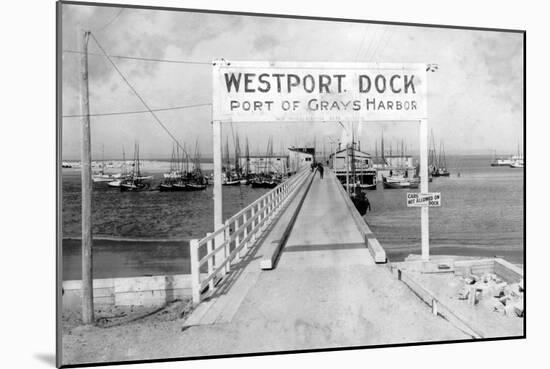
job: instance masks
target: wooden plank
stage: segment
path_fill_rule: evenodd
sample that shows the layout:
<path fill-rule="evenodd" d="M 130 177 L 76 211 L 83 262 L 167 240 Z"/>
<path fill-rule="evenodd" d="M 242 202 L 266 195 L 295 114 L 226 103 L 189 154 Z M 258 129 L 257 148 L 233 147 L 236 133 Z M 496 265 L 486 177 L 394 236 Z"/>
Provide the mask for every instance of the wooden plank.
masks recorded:
<path fill-rule="evenodd" d="M 440 315 L 458 328 L 475 338 L 483 338 L 484 336 L 480 331 L 472 327 L 462 318 L 440 301 L 436 295 L 424 286 L 422 285 L 403 270 L 398 270 L 397 272 L 399 279 L 404 283 L 422 300 L 429 306 L 432 308 L 432 313 Z"/>
<path fill-rule="evenodd" d="M 192 288 L 192 279 L 191 275 L 167 275 L 165 276 L 150 276 L 144 277 L 118 278 L 114 279 L 114 287 L 115 293 L 128 292 L 138 292 L 154 290 L 163 290 L 187 288 Z"/>

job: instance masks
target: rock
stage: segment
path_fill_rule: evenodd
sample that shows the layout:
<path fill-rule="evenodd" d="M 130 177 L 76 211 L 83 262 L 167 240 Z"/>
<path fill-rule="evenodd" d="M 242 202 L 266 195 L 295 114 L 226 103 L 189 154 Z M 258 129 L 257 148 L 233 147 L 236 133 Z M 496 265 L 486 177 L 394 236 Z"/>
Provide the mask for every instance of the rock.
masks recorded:
<path fill-rule="evenodd" d="M 511 317 L 516 316 L 515 308 L 510 304 L 509 304 L 504 307 L 504 314 L 507 316 Z"/>
<path fill-rule="evenodd" d="M 514 309 L 515 314 L 519 317 L 523 317 L 524 315 L 524 304 L 523 299 L 520 299 L 509 305 Z"/>
<path fill-rule="evenodd" d="M 499 301 L 495 299 L 491 299 L 488 303 L 490 308 L 493 312 L 495 312 L 503 314 L 504 312 L 504 305 Z"/>
<path fill-rule="evenodd" d="M 499 298 L 500 297 L 503 295 L 503 290 L 506 285 L 508 285 L 504 282 L 500 282 L 502 283 L 496 283 L 494 284 L 489 288 L 490 296 Z"/>
<path fill-rule="evenodd" d="M 469 294 L 470 292 L 468 287 L 464 286 L 459 292 L 458 297 L 460 300 L 464 300 L 468 299 Z"/>
<path fill-rule="evenodd" d="M 509 285 L 511 293 L 511 295 L 517 297 L 521 296 L 521 293 L 519 283 L 514 283 Z"/>
<path fill-rule="evenodd" d="M 509 300 L 511 300 L 511 297 L 509 295 L 505 295 L 501 297 L 500 296 L 499 300 L 503 305 L 507 305 Z"/>
<path fill-rule="evenodd" d="M 512 289 L 510 286 L 511 285 L 506 285 L 503 289 L 503 293 L 506 297 L 507 296 L 511 297 L 512 295 L 513 290 Z"/>

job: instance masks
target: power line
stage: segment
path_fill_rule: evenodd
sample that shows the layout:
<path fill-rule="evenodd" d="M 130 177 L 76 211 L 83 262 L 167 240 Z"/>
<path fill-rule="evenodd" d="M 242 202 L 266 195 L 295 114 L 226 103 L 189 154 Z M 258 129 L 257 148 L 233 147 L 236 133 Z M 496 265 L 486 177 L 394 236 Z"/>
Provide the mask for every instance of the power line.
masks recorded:
<path fill-rule="evenodd" d="M 125 9 L 126 8 L 121 8 L 119 12 L 107 23 L 103 26 L 96 30 L 94 31 L 97 32 L 101 32 L 103 31 L 113 23 L 121 14 Z"/>
<path fill-rule="evenodd" d="M 380 31 L 377 39 L 375 43 L 373 43 L 373 47 L 371 51 L 370 49 L 370 56 L 368 56 L 369 58 L 370 59 L 374 61 L 374 58 L 379 47 L 387 32 L 387 28 L 383 27 L 385 28 L 380 29 Z"/>
<path fill-rule="evenodd" d="M 391 28 L 387 28 L 388 32 L 383 35 L 373 54 L 373 59 L 377 56 L 379 51 L 381 52 L 384 50 L 391 39 L 393 35 L 393 31 Z M 387 35 L 387 36 L 384 41 L 384 36 Z M 382 48 L 379 47 L 383 44 Z"/>
<path fill-rule="evenodd" d="M 372 32 L 369 36 L 370 36 L 369 41 L 365 50 L 363 54 L 363 58 L 368 61 L 369 61 L 367 57 L 370 52 L 372 45 L 373 47 L 375 36 L 378 32 L 376 32 L 380 29 L 373 27 Z"/>
<path fill-rule="evenodd" d="M 361 51 L 363 47 L 364 42 L 368 33 L 368 29 L 370 28 L 370 24 L 367 24 L 366 27 L 365 32 L 364 30 L 363 36 L 358 48 L 354 59 L 355 59 L 356 62 L 358 58 Z"/>
<path fill-rule="evenodd" d="M 186 156 L 188 156 L 187 152 L 182 146 L 176 138 L 168 129 L 162 122 L 141 96 L 125 77 L 114 62 L 109 56 L 96 38 L 93 33 L 89 33 L 97 45 L 108 60 L 120 76 L 145 107 L 151 114 L 157 122 L 163 129 L 174 141 L 178 146 L 182 149 Z"/>
<path fill-rule="evenodd" d="M 161 59 L 157 58 L 150 58 L 130 56 L 116 55 L 111 55 L 96 53 L 88 53 L 88 55 L 99 56 L 122 59 L 143 61 L 152 62 L 160 62 L 167 63 L 184 64 L 207 65 L 212 65 L 212 62 L 193 61 L 185 60 Z M 64 53 L 80 54 L 84 53 L 82 51 L 72 50 L 63 50 Z"/>
<path fill-rule="evenodd" d="M 138 110 L 134 111 L 116 112 L 101 113 L 97 113 L 89 114 L 89 116 L 107 116 L 122 115 L 126 115 L 144 113 L 149 113 L 149 110 Z M 207 103 L 203 104 L 198 104 L 182 106 L 170 107 L 166 108 L 150 109 L 155 112 L 164 111 L 177 110 L 191 108 L 206 106 L 211 106 L 211 103 Z M 83 115 L 77 114 L 73 114 L 71 115 L 64 115 L 61 117 L 66 118 L 83 117 Z"/>

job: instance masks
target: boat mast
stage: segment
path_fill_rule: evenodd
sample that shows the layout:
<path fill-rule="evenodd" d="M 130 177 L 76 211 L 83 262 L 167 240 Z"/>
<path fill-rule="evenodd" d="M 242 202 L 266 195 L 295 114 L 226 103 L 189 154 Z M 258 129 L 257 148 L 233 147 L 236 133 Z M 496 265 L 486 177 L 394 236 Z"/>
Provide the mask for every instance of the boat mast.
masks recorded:
<path fill-rule="evenodd" d="M 249 175 L 250 165 L 249 160 L 250 162 L 249 155 L 249 150 L 248 137 L 246 137 L 246 146 L 245 150 L 246 160 L 246 167 L 245 172 L 247 177 Z"/>
<path fill-rule="evenodd" d="M 383 132 L 382 130 L 381 141 L 381 154 L 383 165 L 384 167 L 386 163 L 385 157 L 384 146 L 384 141 Z"/>
<path fill-rule="evenodd" d="M 238 133 L 237 133 L 235 137 L 235 172 L 238 173 L 239 173 L 240 169 L 239 171 L 240 150 L 240 147 Z"/>
<path fill-rule="evenodd" d="M 228 141 L 228 137 L 226 137 L 225 153 L 226 159 L 226 173 L 229 174 L 230 170 L 230 165 L 229 150 Z"/>
<path fill-rule="evenodd" d="M 172 173 L 176 171 L 175 164 L 175 144 L 173 143 L 172 153 L 171 154 L 170 169 L 170 173 Z"/>
<path fill-rule="evenodd" d="M 127 175 L 127 166 L 125 157 L 125 153 L 124 146 L 122 146 L 123 159 L 122 168 L 122 175 L 125 176 Z"/>
<path fill-rule="evenodd" d="M 139 143 L 137 146 L 137 176 L 138 178 L 141 177 L 140 165 L 139 152 Z"/>
<path fill-rule="evenodd" d="M 105 160 L 104 157 L 104 144 L 102 144 L 102 158 L 101 169 L 100 174 L 103 175 L 104 175 Z"/>

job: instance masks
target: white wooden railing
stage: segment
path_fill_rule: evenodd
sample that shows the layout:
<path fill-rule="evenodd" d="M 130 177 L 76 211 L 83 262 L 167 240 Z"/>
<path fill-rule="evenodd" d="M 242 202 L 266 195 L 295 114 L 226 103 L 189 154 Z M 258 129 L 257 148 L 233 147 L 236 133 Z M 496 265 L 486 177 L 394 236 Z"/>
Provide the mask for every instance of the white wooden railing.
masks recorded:
<path fill-rule="evenodd" d="M 309 169 L 305 168 L 226 220 L 223 226 L 201 239 L 191 239 L 190 244 L 191 278 L 193 303 L 198 304 L 201 300 L 201 292 L 208 286 L 209 292 L 214 290 L 217 276 L 224 276 L 230 271 L 232 262 L 237 263 L 253 244 L 261 233 L 271 221 L 291 194 L 298 190 L 308 177 Z M 207 272 L 201 274 L 201 267 L 207 263 Z"/>

